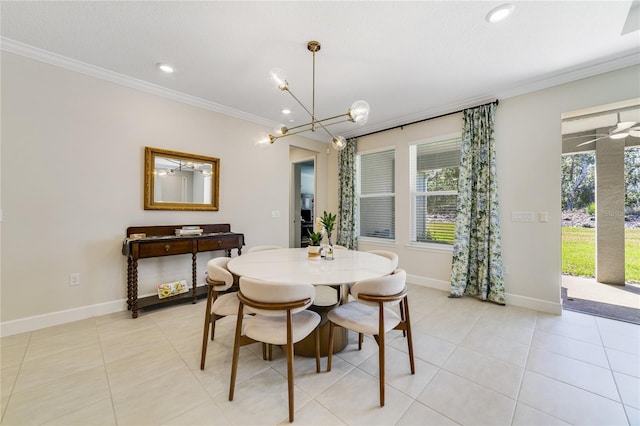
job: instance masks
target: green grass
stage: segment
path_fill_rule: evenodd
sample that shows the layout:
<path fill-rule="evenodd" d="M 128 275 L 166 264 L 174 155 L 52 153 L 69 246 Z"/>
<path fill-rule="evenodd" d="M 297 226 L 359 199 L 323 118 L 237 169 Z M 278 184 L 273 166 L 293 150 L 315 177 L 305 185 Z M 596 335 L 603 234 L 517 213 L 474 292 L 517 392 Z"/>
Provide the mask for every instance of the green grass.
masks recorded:
<path fill-rule="evenodd" d="M 427 223 L 426 225 L 428 234 L 433 241 L 445 242 L 453 244 L 454 242 L 454 231 L 455 223 Z"/>
<path fill-rule="evenodd" d="M 582 228 L 562 227 L 562 274 L 581 276 L 587 276 L 591 277 L 595 276 L 595 228 Z M 640 229 L 625 229 L 625 281 L 640 282 L 640 247 Z"/>

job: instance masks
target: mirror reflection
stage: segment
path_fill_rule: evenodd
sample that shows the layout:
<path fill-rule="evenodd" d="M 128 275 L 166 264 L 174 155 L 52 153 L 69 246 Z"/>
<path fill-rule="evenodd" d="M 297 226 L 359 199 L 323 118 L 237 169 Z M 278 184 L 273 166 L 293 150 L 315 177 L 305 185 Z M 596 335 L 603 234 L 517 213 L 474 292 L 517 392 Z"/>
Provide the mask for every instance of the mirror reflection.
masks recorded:
<path fill-rule="evenodd" d="M 218 210 L 218 193 L 219 159 L 216 158 L 146 147 L 145 152 L 145 209 L 182 210 Z"/>

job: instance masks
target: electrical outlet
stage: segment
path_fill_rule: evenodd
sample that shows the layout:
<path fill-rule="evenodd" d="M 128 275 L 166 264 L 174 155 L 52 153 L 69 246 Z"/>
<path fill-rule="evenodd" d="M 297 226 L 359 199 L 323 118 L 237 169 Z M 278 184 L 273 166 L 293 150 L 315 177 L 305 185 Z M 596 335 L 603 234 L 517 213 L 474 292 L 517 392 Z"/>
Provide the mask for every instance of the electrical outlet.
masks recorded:
<path fill-rule="evenodd" d="M 80 274 L 78 273 L 73 273 L 69 275 L 69 285 L 72 286 L 76 286 L 80 285 Z"/>
<path fill-rule="evenodd" d="M 279 218 L 280 216 L 280 211 L 272 211 L 272 218 Z"/>

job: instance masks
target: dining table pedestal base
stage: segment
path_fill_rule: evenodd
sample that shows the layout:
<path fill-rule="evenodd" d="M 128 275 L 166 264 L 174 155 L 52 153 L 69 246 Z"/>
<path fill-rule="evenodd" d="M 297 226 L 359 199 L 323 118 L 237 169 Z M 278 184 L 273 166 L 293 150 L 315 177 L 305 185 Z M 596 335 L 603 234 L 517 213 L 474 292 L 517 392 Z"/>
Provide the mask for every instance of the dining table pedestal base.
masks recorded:
<path fill-rule="evenodd" d="M 320 356 L 324 357 L 328 355 L 329 336 L 329 321 L 327 316 L 328 312 L 337 306 L 342 302 L 340 295 L 345 289 L 340 289 L 340 286 L 317 286 L 318 295 L 314 303 L 308 309 L 318 313 L 322 317 L 318 326 L 320 333 Z M 308 357 L 315 357 L 315 338 L 313 333 L 294 345 L 294 350 L 296 355 Z M 341 351 L 348 345 L 348 330 L 338 326 L 334 326 L 334 354 Z M 348 287 L 345 288 L 348 295 Z"/>

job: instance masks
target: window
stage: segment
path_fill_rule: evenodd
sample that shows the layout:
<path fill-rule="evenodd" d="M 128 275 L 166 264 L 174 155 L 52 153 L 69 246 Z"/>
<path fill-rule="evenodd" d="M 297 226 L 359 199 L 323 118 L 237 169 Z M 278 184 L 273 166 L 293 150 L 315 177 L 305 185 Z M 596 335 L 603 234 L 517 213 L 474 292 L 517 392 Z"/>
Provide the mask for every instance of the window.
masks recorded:
<path fill-rule="evenodd" d="M 410 146 L 410 160 L 412 212 L 411 241 L 444 244 L 453 244 L 456 213 L 458 179 L 459 175 L 461 140 L 460 136 L 440 140 L 422 143 Z"/>
<path fill-rule="evenodd" d="M 358 155 L 358 171 L 359 221 L 359 236 L 392 240 L 395 240 L 395 151 L 391 149 L 381 151 L 371 152 Z"/>

